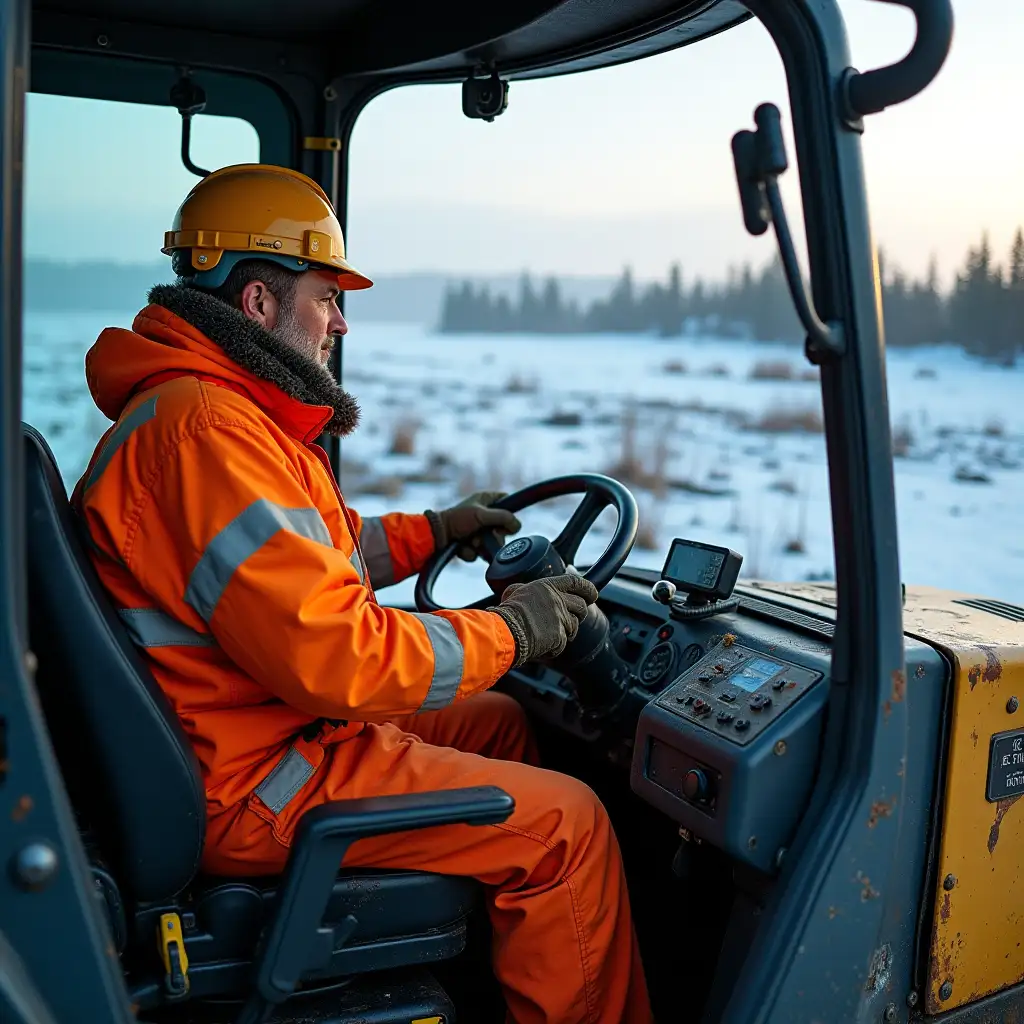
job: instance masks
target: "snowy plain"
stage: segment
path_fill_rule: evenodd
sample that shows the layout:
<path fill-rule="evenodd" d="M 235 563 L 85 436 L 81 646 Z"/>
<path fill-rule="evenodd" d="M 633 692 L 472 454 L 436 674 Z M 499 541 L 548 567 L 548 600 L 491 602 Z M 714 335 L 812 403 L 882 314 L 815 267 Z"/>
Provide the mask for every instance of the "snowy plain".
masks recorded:
<path fill-rule="evenodd" d="M 696 337 L 662 339 L 646 336 L 439 335 L 413 324 L 355 324 L 344 345 L 344 382 L 362 406 L 362 425 L 342 443 L 342 487 L 351 505 L 364 515 L 445 507 L 473 489 L 513 489 L 562 473 L 601 472 L 622 478 L 638 499 L 642 533 L 628 563 L 660 569 L 673 536 L 731 546 L 745 557 L 741 576 L 781 580 L 831 579 L 833 568 L 831 523 L 819 383 L 798 347 Z M 1024 499 L 1024 369 L 986 365 L 954 349 L 888 350 L 889 407 L 896 437 L 895 473 L 902 580 L 945 587 L 1020 603 L 1024 600 L 1024 541 L 1020 529 Z M 69 490 L 81 474 L 99 436 L 109 425 L 87 395 L 83 355 L 104 325 L 130 326 L 133 311 L 46 314 L 30 311 L 25 315 L 24 418 L 48 437 Z M 483 565 L 454 564 L 442 574 L 435 598 L 455 607 L 484 596 Z M 556 536 L 577 502 L 567 497 L 522 513 L 524 532 Z M 609 511 L 598 520 L 577 560 L 587 563 L 602 551 L 615 520 Z M 411 600 L 412 580 L 380 595 L 395 604 Z"/>

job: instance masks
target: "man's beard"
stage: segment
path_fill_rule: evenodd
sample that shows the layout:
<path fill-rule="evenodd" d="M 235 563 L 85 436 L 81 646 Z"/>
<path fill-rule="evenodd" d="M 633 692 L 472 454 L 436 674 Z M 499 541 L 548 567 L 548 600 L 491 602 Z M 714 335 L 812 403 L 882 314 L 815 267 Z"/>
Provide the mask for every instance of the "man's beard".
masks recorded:
<path fill-rule="evenodd" d="M 270 333 L 294 350 L 321 366 L 326 365 L 326 359 L 331 349 L 323 350 L 325 342 L 330 341 L 333 348 L 333 338 L 328 336 L 313 336 L 301 326 L 294 314 L 294 307 L 289 303 L 282 303 L 279 309 L 279 314 L 277 323 Z"/>

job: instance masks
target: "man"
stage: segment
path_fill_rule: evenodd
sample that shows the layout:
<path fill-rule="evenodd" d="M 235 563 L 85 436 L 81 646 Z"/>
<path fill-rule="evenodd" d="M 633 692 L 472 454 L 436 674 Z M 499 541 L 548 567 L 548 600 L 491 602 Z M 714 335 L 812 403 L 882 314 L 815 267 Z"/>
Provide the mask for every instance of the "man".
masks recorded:
<path fill-rule="evenodd" d="M 454 541 L 472 548 L 482 528 L 514 533 L 520 524 L 481 495 L 449 510 L 362 520 L 343 500 L 324 452 L 313 442 L 323 431 L 344 437 L 357 425 L 358 408 L 325 367 L 334 337 L 348 330 L 335 301 L 339 291 L 372 284 L 346 262 L 341 229 L 326 194 L 301 173 L 264 165 L 238 165 L 215 172 L 198 183 L 180 207 L 164 245 L 180 283 L 154 288 L 130 330 L 106 329 L 86 357 L 87 378 L 97 406 L 117 423 L 101 442 L 74 496 L 92 538 L 94 562 L 136 643 L 144 648 L 200 759 L 209 807 L 204 867 L 213 873 L 248 875 L 280 871 L 299 818 L 328 800 L 494 784 L 511 793 L 517 808 L 506 823 L 489 827 L 452 826 L 358 841 L 344 865 L 427 870 L 475 877 L 488 887 L 495 970 L 515 1022 L 646 1022 L 650 1014 L 617 844 L 604 808 L 582 783 L 538 768 L 522 712 L 508 697 L 486 691 L 511 667 L 563 651 L 598 592 L 580 576 L 566 575 L 508 588 L 494 609 L 415 614 L 379 606 L 373 590 L 417 572 L 434 551 Z"/>

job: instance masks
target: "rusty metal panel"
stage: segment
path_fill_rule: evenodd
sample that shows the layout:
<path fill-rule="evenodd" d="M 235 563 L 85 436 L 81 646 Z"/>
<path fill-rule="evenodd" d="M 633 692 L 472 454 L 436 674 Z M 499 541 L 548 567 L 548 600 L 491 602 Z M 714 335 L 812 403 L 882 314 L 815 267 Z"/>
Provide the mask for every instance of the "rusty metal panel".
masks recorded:
<path fill-rule="evenodd" d="M 926 1014 L 946 1013 L 1024 982 L 1024 805 L 1019 801 L 1024 792 L 1024 608 L 927 587 L 907 587 L 904 611 L 904 632 L 943 651 L 953 668 L 953 693 L 936 888 L 928 897 L 934 905 L 924 1006 Z M 789 599 L 831 614 L 835 601 L 834 588 L 817 584 L 754 583 L 750 589 L 783 594 Z"/>
<path fill-rule="evenodd" d="M 922 590 L 907 595 L 905 630 L 942 648 L 954 667 L 953 694 L 941 835 L 925 1000 L 926 1014 L 946 1012 L 1018 983 L 1024 975 L 1024 805 L 1018 803 L 1024 792 L 1024 622 L 960 602 L 966 596 Z"/>

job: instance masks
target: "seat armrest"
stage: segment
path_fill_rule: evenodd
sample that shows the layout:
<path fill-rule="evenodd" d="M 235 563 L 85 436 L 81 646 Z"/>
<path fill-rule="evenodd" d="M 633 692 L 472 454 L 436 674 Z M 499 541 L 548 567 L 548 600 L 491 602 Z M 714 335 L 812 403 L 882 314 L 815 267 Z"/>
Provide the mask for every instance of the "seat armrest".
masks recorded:
<path fill-rule="evenodd" d="M 253 1024 L 264 1019 L 271 1007 L 289 998 L 304 973 L 315 966 L 323 951 L 339 944 L 337 931 L 324 934 L 321 922 L 342 861 L 351 843 L 361 838 L 447 825 L 482 825 L 503 822 L 516 807 L 512 797 L 498 787 L 475 787 L 330 802 L 306 813 L 298 825 L 256 965 L 256 989 L 237 1024 Z M 357 923 L 352 918 L 349 935 Z"/>

